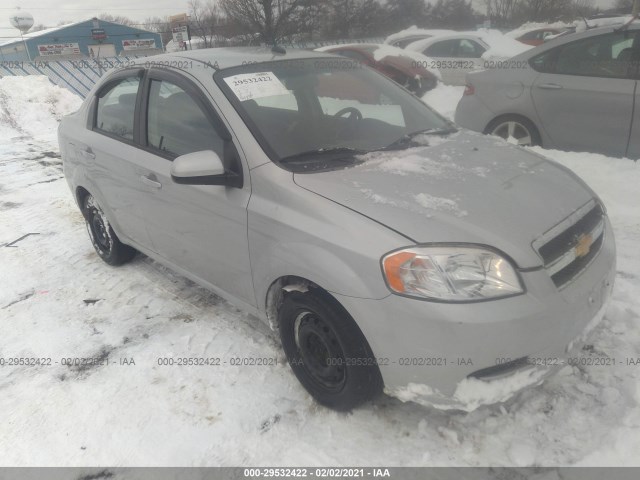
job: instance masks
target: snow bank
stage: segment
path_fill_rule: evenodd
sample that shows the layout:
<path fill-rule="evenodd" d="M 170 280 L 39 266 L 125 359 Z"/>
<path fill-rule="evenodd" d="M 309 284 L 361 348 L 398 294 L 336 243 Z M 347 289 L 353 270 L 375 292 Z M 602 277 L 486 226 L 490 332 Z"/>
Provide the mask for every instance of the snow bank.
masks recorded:
<path fill-rule="evenodd" d="M 463 86 L 455 86 L 440 84 L 438 86 L 425 94 L 422 98 L 422 100 L 445 117 L 453 121 L 457 105 L 463 94 L 465 87 Z"/>
<path fill-rule="evenodd" d="M 46 76 L 34 76 L 11 76 L 0 78 L 0 134 L 6 138 L 28 135 L 33 136 L 47 134 L 55 134 L 58 123 L 63 116 L 77 110 L 83 100 L 66 89 L 51 84 Z"/>
<path fill-rule="evenodd" d="M 532 46 L 524 44 L 496 30 L 478 30 L 479 37 L 490 47 L 481 57 L 486 60 L 493 59 L 501 59 L 510 58 L 533 48 Z"/>

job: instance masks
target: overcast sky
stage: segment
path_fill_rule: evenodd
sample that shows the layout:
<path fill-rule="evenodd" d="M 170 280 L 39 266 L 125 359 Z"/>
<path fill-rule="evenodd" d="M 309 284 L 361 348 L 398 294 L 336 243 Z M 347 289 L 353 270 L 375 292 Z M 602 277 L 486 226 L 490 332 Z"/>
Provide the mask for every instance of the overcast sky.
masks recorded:
<path fill-rule="evenodd" d="M 0 9 L 0 37 L 16 37 L 17 31 L 10 24 L 8 19 L 18 6 L 24 11 L 33 14 L 35 24 L 43 24 L 47 26 L 55 26 L 62 21 L 77 21 L 89 19 L 102 13 L 108 13 L 112 15 L 123 15 L 133 19 L 141 21 L 150 16 L 159 16 L 172 15 L 187 12 L 187 0 L 139 0 L 135 2 L 128 0 L 77 0 L 73 1 L 57 0 L 3 0 Z M 613 6 L 614 0 L 594 0 L 595 4 L 604 7 Z M 474 4 L 482 5 L 482 0 L 474 0 Z"/>

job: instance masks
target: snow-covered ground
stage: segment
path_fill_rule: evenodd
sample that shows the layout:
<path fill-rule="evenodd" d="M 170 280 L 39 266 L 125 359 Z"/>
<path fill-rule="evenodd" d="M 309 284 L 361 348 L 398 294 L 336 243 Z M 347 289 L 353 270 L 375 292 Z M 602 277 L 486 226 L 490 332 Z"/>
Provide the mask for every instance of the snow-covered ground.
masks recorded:
<path fill-rule="evenodd" d="M 619 250 L 618 273 L 612 302 L 584 358 L 616 358 L 616 365 L 568 367 L 540 386 L 530 389 L 503 405 L 483 407 L 469 414 L 444 412 L 385 397 L 345 415 L 317 406 L 299 385 L 286 364 L 277 339 L 262 323 L 142 255 L 124 267 L 112 268 L 102 262 L 93 251 L 80 214 L 63 179 L 55 135 L 55 119 L 79 103 L 70 94 L 35 77 L 0 80 L 0 360 L 0 465 L 167 465 L 182 466 L 245 465 L 518 465 L 640 465 L 640 365 L 627 364 L 627 358 L 640 362 L 640 254 L 640 169 L 634 162 L 591 154 L 535 150 L 573 169 L 602 196 L 614 226 Z M 227 361 L 225 365 L 186 367 L 158 365 L 159 357 L 219 357 Z M 435 107 L 450 115 L 460 94 L 440 87 L 428 95 Z M 277 366 L 259 367 L 231 366 L 229 361 L 237 356 L 277 358 Z M 106 365 L 63 366 L 63 358 L 94 357 Z M 45 359 L 39 366 L 7 366 L 8 360 L 19 356 Z M 34 232 L 11 246 L 5 245 Z"/>

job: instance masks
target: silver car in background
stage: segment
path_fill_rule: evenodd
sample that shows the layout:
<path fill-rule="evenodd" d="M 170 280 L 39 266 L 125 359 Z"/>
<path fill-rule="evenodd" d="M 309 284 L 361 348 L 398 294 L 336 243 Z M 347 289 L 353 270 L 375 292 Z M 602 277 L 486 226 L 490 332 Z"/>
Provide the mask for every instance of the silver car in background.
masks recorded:
<path fill-rule="evenodd" d="M 580 344 L 577 340 L 601 317 L 610 294 L 615 268 L 615 244 L 604 206 L 592 190 L 570 171 L 541 157 L 471 132 L 461 131 L 393 81 L 359 63 L 338 56 L 300 51 L 287 53 L 258 49 L 211 49 L 140 59 L 103 77 L 77 112 L 63 119 L 58 132 L 65 176 L 84 216 L 96 253 L 111 266 L 128 262 L 139 251 L 224 297 L 277 329 L 290 365 L 302 385 L 322 404 L 338 410 L 351 409 L 385 390 L 405 400 L 433 401 L 454 407 L 461 402 L 455 391 L 466 382 L 485 382 L 524 373 L 535 384 Z"/>
<path fill-rule="evenodd" d="M 509 138 L 521 145 L 541 145 L 545 147 L 566 150 L 595 152 L 618 157 L 640 158 L 640 99 L 637 88 L 640 77 L 640 25 L 634 24 L 625 28 L 619 26 L 602 27 L 553 39 L 543 45 L 503 62 L 495 62 L 492 69 L 468 74 L 465 93 L 458 105 L 455 118 L 457 124 L 473 130 Z"/>

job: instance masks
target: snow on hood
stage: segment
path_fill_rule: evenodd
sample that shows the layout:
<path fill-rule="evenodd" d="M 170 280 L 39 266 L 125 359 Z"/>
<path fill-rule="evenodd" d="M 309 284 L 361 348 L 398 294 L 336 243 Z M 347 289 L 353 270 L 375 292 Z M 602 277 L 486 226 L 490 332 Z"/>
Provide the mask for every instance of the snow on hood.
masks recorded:
<path fill-rule="evenodd" d="M 379 151 L 360 156 L 363 162 L 350 168 L 311 174 L 294 174 L 294 181 L 300 186 L 373 219 L 419 243 L 434 242 L 465 242 L 491 245 L 510 255 L 521 268 L 538 267 L 541 261 L 531 244 L 539 236 L 593 198 L 593 192 L 573 174 L 553 162 L 508 144 L 504 140 L 464 131 L 444 137 L 422 136 L 425 145 L 398 151 Z"/>
<path fill-rule="evenodd" d="M 0 79 L 0 135 L 8 138 L 26 135 L 38 135 L 55 133 L 59 122 L 62 117 L 77 110 L 82 103 L 82 99 L 66 89 L 52 84 L 46 76 L 34 75 L 27 76 L 7 76 Z"/>

